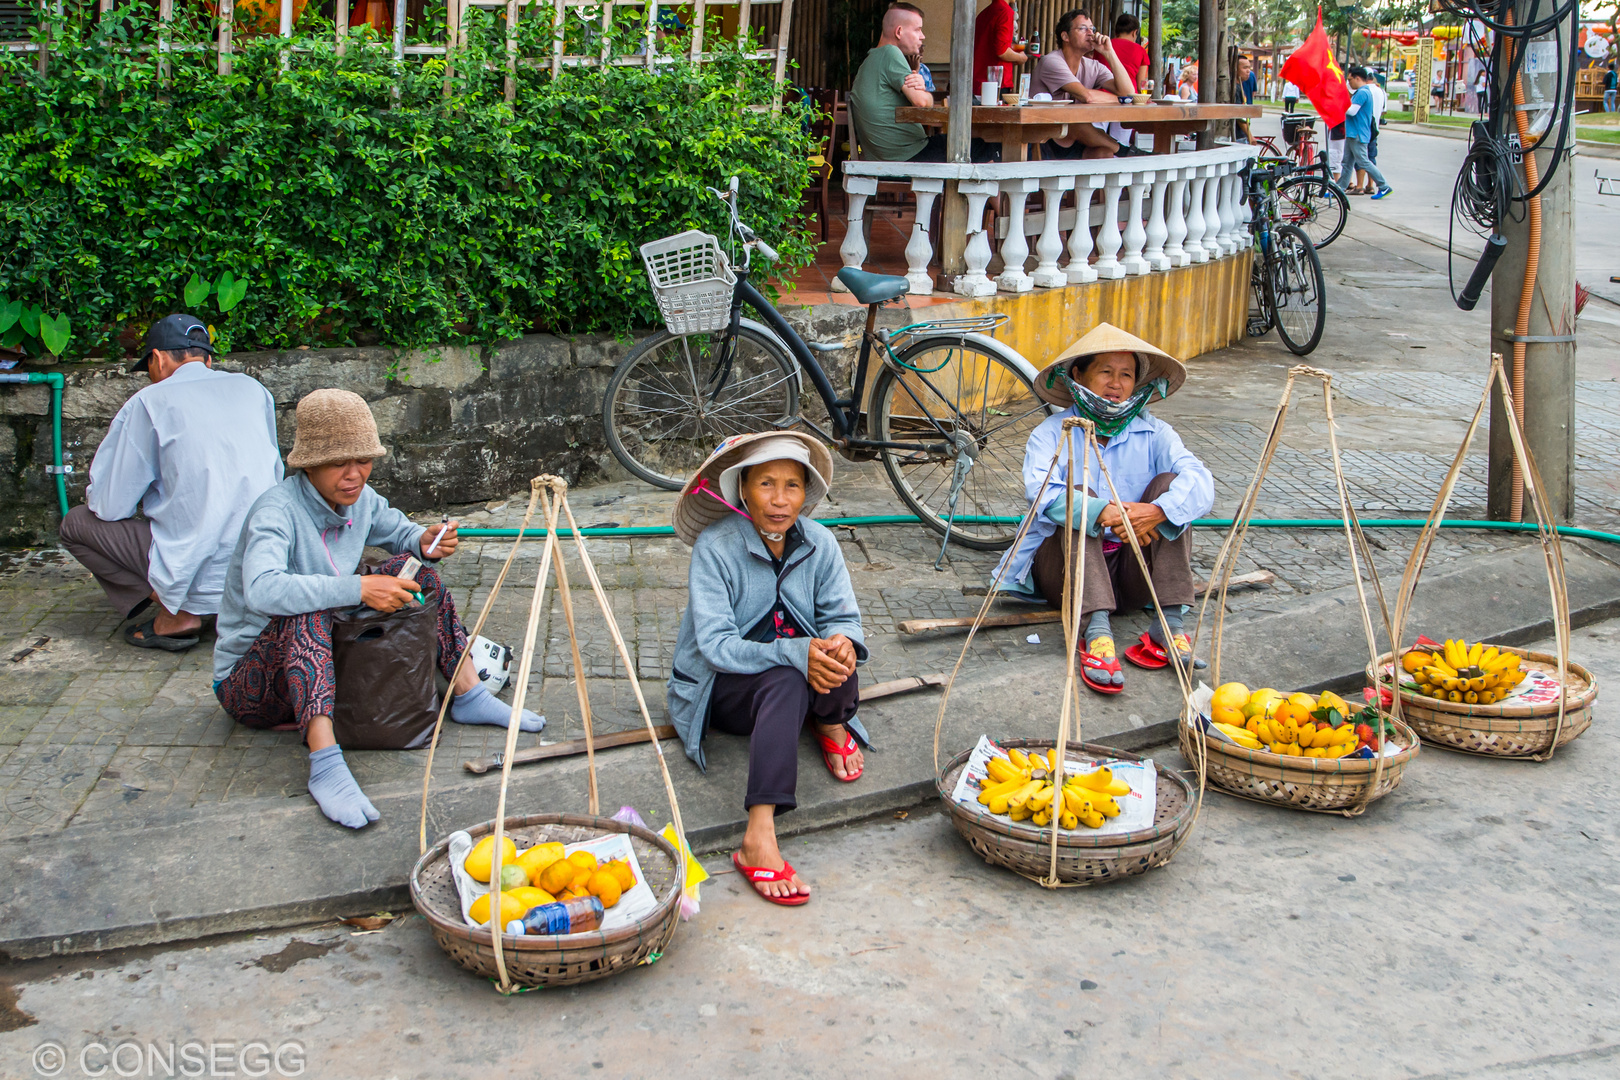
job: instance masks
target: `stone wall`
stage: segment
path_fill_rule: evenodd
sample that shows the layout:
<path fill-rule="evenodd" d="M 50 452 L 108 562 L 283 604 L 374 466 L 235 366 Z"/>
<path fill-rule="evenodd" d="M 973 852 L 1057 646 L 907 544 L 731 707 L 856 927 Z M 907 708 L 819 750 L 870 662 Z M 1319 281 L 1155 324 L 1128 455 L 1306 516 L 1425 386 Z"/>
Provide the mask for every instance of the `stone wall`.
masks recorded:
<path fill-rule="evenodd" d="M 575 483 L 625 476 L 606 448 L 600 417 L 602 397 L 613 369 L 642 336 L 533 335 L 491 347 L 451 346 L 405 353 L 379 346 L 228 354 L 217 366 L 257 377 L 275 397 L 281 450 L 291 449 L 296 401 L 315 388 L 334 387 L 353 390 L 369 402 L 389 453 L 374 470 L 372 483 L 396 505 L 413 512 L 481 501 L 525 489 L 532 475 L 555 472 Z M 58 516 L 54 480 L 44 470 L 52 458 L 48 386 L 0 385 L 0 545 L 54 543 Z M 90 363 L 58 365 L 64 375 L 63 440 L 69 462 L 69 504 L 82 502 L 89 464 L 111 420 L 128 397 L 149 383 L 143 374 L 125 374 L 124 364 Z M 812 340 L 857 339 L 864 309 L 841 306 L 797 309 L 787 317 Z M 825 365 L 841 387 L 846 360 Z"/>

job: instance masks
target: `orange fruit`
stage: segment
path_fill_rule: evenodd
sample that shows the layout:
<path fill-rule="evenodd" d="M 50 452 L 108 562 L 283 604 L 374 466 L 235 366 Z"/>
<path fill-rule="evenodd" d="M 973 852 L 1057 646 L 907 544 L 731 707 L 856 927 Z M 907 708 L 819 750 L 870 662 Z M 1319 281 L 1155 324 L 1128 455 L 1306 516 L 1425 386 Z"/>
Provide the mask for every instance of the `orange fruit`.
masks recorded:
<path fill-rule="evenodd" d="M 537 844 L 522 852 L 515 861 L 528 875 L 531 885 L 538 885 L 538 877 L 545 867 L 563 858 L 563 845 L 555 842 Z"/>
<path fill-rule="evenodd" d="M 1309 712 L 1303 705 L 1292 700 L 1287 700 L 1278 704 L 1272 717 L 1276 722 L 1283 723 L 1291 719 L 1298 726 L 1302 726 L 1311 720 Z"/>
<path fill-rule="evenodd" d="M 565 860 L 559 860 L 547 866 L 540 874 L 539 887 L 555 895 L 568 888 L 571 883 L 578 868 Z"/>
<path fill-rule="evenodd" d="M 636 885 L 636 878 L 627 860 L 614 860 L 606 865 L 617 878 L 621 887 L 621 892 L 628 891 Z"/>
<path fill-rule="evenodd" d="M 565 858 L 578 869 L 593 870 L 598 868 L 598 862 L 593 855 L 585 851 L 576 851 Z"/>
<path fill-rule="evenodd" d="M 1238 727 L 1245 727 L 1246 720 L 1241 709 L 1222 705 L 1215 705 L 1212 709 L 1212 720 L 1217 723 L 1223 723 Z"/>
<path fill-rule="evenodd" d="M 587 886 L 589 893 L 599 898 L 605 908 L 612 908 L 618 903 L 622 891 L 617 876 L 610 870 L 598 870 L 590 876 Z"/>
<path fill-rule="evenodd" d="M 577 894 L 582 894 L 588 892 L 587 886 L 593 875 L 599 871 L 593 869 L 577 869 L 569 887 Z"/>
<path fill-rule="evenodd" d="M 1251 695 L 1249 689 L 1243 684 L 1236 682 L 1230 682 L 1222 685 L 1214 691 L 1212 699 L 1212 706 L 1216 708 L 1226 708 L 1240 712 L 1248 702 Z M 1242 721 L 1237 721 L 1240 726 Z"/>

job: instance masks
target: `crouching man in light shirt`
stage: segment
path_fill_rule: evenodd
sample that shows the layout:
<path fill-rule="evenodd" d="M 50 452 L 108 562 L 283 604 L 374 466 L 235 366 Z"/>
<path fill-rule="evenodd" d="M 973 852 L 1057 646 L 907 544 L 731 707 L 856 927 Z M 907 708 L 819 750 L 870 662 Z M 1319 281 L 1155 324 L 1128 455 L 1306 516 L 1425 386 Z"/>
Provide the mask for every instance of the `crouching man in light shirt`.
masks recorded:
<path fill-rule="evenodd" d="M 86 503 L 68 512 L 58 531 L 66 549 L 94 575 L 119 615 L 131 620 L 156 602 L 154 616 L 125 626 L 124 640 L 137 647 L 179 652 L 198 644 L 203 616 L 219 613 L 228 564 L 246 513 L 257 497 L 283 479 L 283 468 L 277 444 L 273 399 L 264 386 L 250 376 L 213 370 L 213 348 L 206 325 L 190 315 L 173 314 L 152 325 L 133 370 L 145 370 L 152 382 L 124 403 L 92 460 Z"/>

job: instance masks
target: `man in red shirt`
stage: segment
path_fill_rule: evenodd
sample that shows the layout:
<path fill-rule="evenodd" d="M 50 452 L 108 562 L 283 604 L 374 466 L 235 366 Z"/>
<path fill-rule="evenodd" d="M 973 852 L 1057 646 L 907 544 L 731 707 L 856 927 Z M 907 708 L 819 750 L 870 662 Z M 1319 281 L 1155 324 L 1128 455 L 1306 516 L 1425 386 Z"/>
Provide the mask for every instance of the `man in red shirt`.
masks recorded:
<path fill-rule="evenodd" d="M 987 80 L 988 66 L 999 64 L 1003 67 L 1001 86 L 1010 89 L 1016 85 L 1015 69 L 1027 59 L 1026 52 L 1016 44 L 1015 14 L 1008 0 L 991 0 L 990 4 L 975 19 L 974 46 L 974 70 L 972 90 L 975 94 L 980 84 Z"/>
<path fill-rule="evenodd" d="M 1120 89 L 1120 93 L 1146 92 L 1145 86 L 1148 75 L 1149 59 L 1148 51 L 1139 43 L 1140 21 L 1134 16 L 1122 12 L 1116 19 L 1113 28 L 1112 43 L 1114 51 L 1134 83 L 1132 90 Z"/>

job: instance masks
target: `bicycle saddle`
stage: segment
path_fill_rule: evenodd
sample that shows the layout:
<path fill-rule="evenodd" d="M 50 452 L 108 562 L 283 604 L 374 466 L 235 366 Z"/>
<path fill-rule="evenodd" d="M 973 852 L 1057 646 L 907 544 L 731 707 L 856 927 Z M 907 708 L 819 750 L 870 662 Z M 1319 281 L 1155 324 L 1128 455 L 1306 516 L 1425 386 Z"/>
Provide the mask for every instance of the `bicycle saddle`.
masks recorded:
<path fill-rule="evenodd" d="M 905 295 L 909 290 L 909 283 L 906 277 L 875 274 L 848 267 L 838 270 L 837 278 L 846 285 L 858 302 L 864 305 L 879 304 Z"/>

